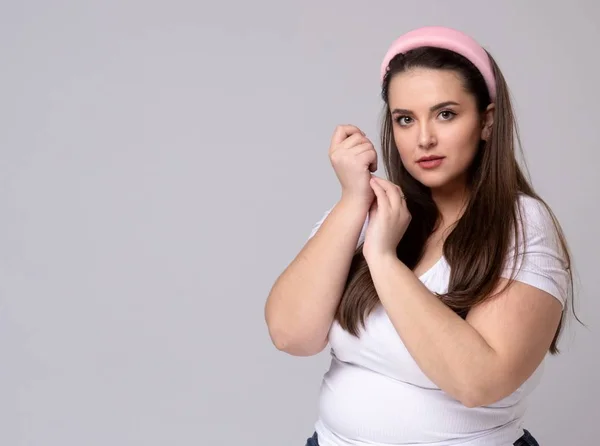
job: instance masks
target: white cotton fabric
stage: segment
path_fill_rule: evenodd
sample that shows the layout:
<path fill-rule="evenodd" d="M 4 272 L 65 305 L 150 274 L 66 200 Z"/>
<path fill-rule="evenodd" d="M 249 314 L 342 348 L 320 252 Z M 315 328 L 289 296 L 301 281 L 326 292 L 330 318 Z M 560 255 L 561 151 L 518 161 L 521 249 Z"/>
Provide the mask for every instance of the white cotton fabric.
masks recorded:
<path fill-rule="evenodd" d="M 523 419 L 529 394 L 538 386 L 543 370 L 543 363 L 523 385 L 511 395 L 489 406 L 468 408 L 444 392 L 425 376 L 407 350 L 383 308 L 381 304 L 366 320 L 366 326 L 358 338 L 347 333 L 335 321 L 330 330 L 331 364 L 322 381 L 319 403 L 319 415 L 315 425 L 320 446 L 511 446 L 523 433 Z M 525 228 L 525 239 L 520 242 L 527 248 L 518 263 L 520 270 L 515 279 L 548 292 L 565 305 L 569 279 L 551 217 L 541 202 L 527 196 L 520 196 L 519 203 Z M 443 257 L 419 279 L 433 292 L 442 293 L 447 291 L 450 274 L 450 266 Z M 503 276 L 509 277 L 513 263 L 509 254 Z M 310 238 L 316 233 L 330 211 L 327 211 L 320 221 L 314 225 Z M 364 223 L 358 243 L 363 241 L 369 218 Z"/>

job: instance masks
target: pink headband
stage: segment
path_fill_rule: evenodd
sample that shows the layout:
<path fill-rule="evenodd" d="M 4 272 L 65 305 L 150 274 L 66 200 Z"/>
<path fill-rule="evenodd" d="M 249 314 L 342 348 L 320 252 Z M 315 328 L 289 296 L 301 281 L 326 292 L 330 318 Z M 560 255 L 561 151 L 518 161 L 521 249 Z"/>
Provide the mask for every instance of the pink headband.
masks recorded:
<path fill-rule="evenodd" d="M 389 64 L 392 58 L 396 55 L 418 47 L 429 46 L 451 50 L 465 57 L 475 65 L 484 77 L 492 101 L 494 101 L 496 96 L 496 84 L 495 79 L 489 58 L 485 50 L 471 37 L 459 31 L 445 27 L 430 27 L 423 27 L 409 32 L 401 36 L 392 43 L 385 56 L 381 66 L 381 81 L 389 69 Z"/>

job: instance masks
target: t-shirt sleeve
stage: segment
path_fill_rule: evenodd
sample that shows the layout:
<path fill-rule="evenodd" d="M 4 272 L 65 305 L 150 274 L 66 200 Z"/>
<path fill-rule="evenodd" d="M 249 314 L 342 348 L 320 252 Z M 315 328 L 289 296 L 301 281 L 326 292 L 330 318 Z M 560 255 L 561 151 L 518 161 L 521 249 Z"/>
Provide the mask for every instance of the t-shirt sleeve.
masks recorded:
<path fill-rule="evenodd" d="M 323 223 L 331 212 L 333 207 L 326 211 L 318 221 L 314 224 L 310 233 L 308 239 L 312 238 L 317 232 Z M 366 229 L 368 225 L 369 218 L 367 213 L 366 218 L 361 230 L 357 244 L 357 248 L 364 241 Z"/>
<path fill-rule="evenodd" d="M 513 273 L 513 269 L 516 263 L 517 270 L 515 280 L 531 285 L 552 295 L 564 306 L 566 302 L 570 285 L 570 277 L 569 272 L 558 234 L 551 215 L 542 202 L 530 197 L 524 197 L 519 200 L 520 209 L 519 238 L 519 253 L 515 263 L 514 259 L 515 247 L 514 235 L 501 276 L 509 279 Z"/>
<path fill-rule="evenodd" d="M 309 235 L 308 239 L 311 239 L 317 232 L 323 223 L 331 212 L 333 208 L 331 208 L 325 211 L 325 212 L 319 220 L 314 223 L 311 231 Z"/>

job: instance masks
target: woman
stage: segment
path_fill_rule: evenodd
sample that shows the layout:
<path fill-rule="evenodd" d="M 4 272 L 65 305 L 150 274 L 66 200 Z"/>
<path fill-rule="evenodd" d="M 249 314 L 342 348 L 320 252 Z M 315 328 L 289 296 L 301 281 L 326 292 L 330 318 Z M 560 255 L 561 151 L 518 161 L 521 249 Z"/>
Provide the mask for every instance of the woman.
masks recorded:
<path fill-rule="evenodd" d="M 449 28 L 425 27 L 404 34 L 391 45 L 381 67 L 384 114 L 381 139 L 383 162 L 389 180 L 376 177 L 377 155 L 372 143 L 358 127 L 346 125 L 336 128 L 328 154 L 341 185 L 341 200 L 316 224 L 306 245 L 275 283 L 268 298 L 265 313 L 270 335 L 277 348 L 295 356 L 315 355 L 330 344 L 332 361 L 321 388 L 319 418 L 308 446 L 387 446 L 396 445 L 443 446 L 538 445 L 532 435 L 522 427 L 527 397 L 538 384 L 546 352 L 557 354 L 557 343 L 572 286 L 570 259 L 562 232 L 548 205 L 535 193 L 520 170 L 515 157 L 513 114 L 506 83 L 493 58 L 469 36 Z"/>

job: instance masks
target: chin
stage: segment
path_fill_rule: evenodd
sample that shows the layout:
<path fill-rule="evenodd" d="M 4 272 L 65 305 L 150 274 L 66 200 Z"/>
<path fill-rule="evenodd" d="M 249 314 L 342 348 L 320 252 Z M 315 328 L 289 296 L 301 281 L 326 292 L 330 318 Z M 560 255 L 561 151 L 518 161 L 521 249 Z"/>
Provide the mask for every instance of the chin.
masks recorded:
<path fill-rule="evenodd" d="M 417 181 L 426 187 L 431 189 L 435 189 L 442 188 L 448 185 L 452 182 L 450 177 L 446 175 L 436 172 L 432 172 L 430 173 L 420 173 L 413 176 Z"/>

